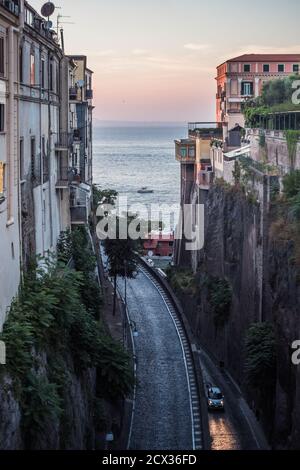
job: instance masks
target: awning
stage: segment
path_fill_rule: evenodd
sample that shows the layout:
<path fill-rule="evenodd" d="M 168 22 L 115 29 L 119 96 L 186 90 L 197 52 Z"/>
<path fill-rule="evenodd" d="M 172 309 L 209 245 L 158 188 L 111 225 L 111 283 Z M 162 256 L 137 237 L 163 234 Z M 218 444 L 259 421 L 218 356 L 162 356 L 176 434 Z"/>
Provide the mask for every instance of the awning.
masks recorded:
<path fill-rule="evenodd" d="M 237 149 L 230 152 L 224 153 L 224 157 L 227 159 L 235 159 L 242 156 L 250 156 L 250 150 L 251 152 L 250 145 L 248 145 Z"/>

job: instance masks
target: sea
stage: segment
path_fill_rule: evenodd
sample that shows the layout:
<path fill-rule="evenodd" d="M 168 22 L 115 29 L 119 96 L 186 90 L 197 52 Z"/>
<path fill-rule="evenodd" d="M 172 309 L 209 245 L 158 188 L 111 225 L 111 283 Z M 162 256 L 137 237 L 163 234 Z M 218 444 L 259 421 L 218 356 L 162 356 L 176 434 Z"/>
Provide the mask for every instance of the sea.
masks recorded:
<path fill-rule="evenodd" d="M 138 210 L 137 204 L 142 204 L 147 207 L 149 219 L 158 220 L 159 212 L 163 213 L 163 217 L 167 217 L 167 207 L 177 207 L 175 215 L 170 220 L 170 227 L 165 223 L 166 229 L 173 229 L 177 222 L 180 200 L 180 165 L 175 159 L 175 147 L 174 140 L 187 137 L 187 131 L 186 127 L 146 126 L 139 126 L 135 127 L 95 127 L 94 132 L 94 156 L 93 161 L 94 167 L 93 171 L 94 183 L 105 189 L 114 189 L 123 197 L 127 198 L 128 204 L 127 208 L 132 212 L 137 213 L 144 218 L 144 213 Z M 139 194 L 138 192 L 144 186 L 154 191 L 150 194 Z M 122 201 L 120 210 L 126 210 L 125 206 Z M 163 210 L 159 211 L 155 205 L 161 206 Z"/>

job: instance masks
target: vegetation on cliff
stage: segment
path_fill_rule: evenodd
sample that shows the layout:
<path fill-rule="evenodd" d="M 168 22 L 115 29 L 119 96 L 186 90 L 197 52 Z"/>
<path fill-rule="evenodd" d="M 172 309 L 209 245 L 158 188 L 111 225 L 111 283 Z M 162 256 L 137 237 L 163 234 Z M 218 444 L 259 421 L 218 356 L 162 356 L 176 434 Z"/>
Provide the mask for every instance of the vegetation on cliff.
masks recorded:
<path fill-rule="evenodd" d="M 208 301 L 213 313 L 213 317 L 216 328 L 222 327 L 225 325 L 229 318 L 232 300 L 232 291 L 231 287 L 229 283 L 226 279 L 209 276 L 206 276 L 203 284 L 208 290 Z"/>
<path fill-rule="evenodd" d="M 266 82 L 263 87 L 261 95 L 254 99 L 249 100 L 244 104 L 243 109 L 246 121 L 246 127 L 250 127 L 254 128 L 259 126 L 260 117 L 264 117 L 271 113 L 291 111 L 300 111 L 300 105 L 292 104 L 292 96 L 295 90 L 293 87 L 293 83 L 295 80 L 299 80 L 299 76 L 291 76 L 284 79 L 279 79 Z"/>
<path fill-rule="evenodd" d="M 291 241 L 294 243 L 295 261 L 297 265 L 300 265 L 300 170 L 295 170 L 283 178 L 283 194 L 277 198 L 276 202 L 273 207 L 273 221 L 270 228 L 270 236 L 273 241 L 279 240 L 282 241 Z"/>
<path fill-rule="evenodd" d="M 246 382 L 255 389 L 269 391 L 274 386 L 276 379 L 276 349 L 274 325 L 270 323 L 256 323 L 251 325 L 247 332 L 245 340 L 245 372 Z"/>
<path fill-rule="evenodd" d="M 95 261 L 91 248 L 87 231 L 83 228 L 67 234 L 63 234 L 60 241 L 58 260 L 50 255 L 45 259 L 39 259 L 37 264 L 25 277 L 18 296 L 13 303 L 2 333 L 0 339 L 6 343 L 7 355 L 7 366 L 1 369 L 2 374 L 12 377 L 14 395 L 20 404 L 22 412 L 22 426 L 27 445 L 31 448 L 31 442 L 36 434 L 42 432 L 46 421 L 59 422 L 62 427 L 67 420 L 65 401 L 70 379 L 70 374 L 74 373 L 79 377 L 86 371 L 93 368 L 97 371 L 97 399 L 119 400 L 130 392 L 133 381 L 130 364 L 130 359 L 119 344 L 112 340 L 99 319 L 99 311 L 101 300 L 95 277 Z M 76 269 L 66 266 L 71 256 Z M 69 369 L 70 361 L 73 365 L 74 371 Z"/>

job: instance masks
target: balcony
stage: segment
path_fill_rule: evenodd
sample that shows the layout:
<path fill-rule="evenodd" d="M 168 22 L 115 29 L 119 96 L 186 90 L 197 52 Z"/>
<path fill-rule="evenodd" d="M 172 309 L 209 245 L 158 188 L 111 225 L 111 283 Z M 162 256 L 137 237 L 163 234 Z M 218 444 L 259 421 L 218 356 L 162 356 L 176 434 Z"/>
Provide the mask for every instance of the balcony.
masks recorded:
<path fill-rule="evenodd" d="M 74 206 L 70 207 L 71 219 L 72 226 L 73 225 L 86 225 L 88 222 L 88 215 L 87 206 L 85 205 L 77 205 L 79 206 Z"/>
<path fill-rule="evenodd" d="M 68 167 L 62 167 L 58 169 L 57 181 L 56 185 L 56 189 L 68 189 L 70 185 L 73 181 L 75 182 L 77 177 L 76 172 L 77 171 L 72 168 Z"/>
<path fill-rule="evenodd" d="M 213 183 L 214 174 L 212 170 L 200 170 L 198 174 L 198 183 L 199 189 L 204 190 L 209 190 L 211 186 Z"/>
<path fill-rule="evenodd" d="M 93 98 L 93 90 L 91 89 L 86 89 L 86 99 L 88 100 L 92 100 Z"/>
<path fill-rule="evenodd" d="M 176 140 L 175 143 L 176 160 L 184 164 L 195 164 L 196 160 L 196 144 L 194 140 L 188 139 L 184 139 L 180 140 Z"/>
<path fill-rule="evenodd" d="M 222 125 L 221 123 L 211 122 L 192 122 L 194 123 L 189 123 L 188 126 L 189 136 L 193 137 L 197 137 L 205 139 L 209 139 L 214 137 L 218 137 L 222 138 L 223 132 Z"/>
<path fill-rule="evenodd" d="M 55 147 L 56 151 L 66 151 L 70 149 L 73 139 L 73 134 L 69 133 L 61 133 L 59 134 L 58 135 L 57 142 L 55 143 Z"/>
<path fill-rule="evenodd" d="M 17 0 L 0 0 L 0 6 L 2 6 L 16 16 L 19 16 L 20 10 L 19 1 Z"/>

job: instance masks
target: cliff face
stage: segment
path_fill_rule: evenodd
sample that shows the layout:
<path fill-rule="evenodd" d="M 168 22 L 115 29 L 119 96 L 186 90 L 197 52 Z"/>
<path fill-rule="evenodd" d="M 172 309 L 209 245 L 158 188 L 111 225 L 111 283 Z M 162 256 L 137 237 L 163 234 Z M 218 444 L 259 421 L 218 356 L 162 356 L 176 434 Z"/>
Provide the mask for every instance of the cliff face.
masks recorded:
<path fill-rule="evenodd" d="M 74 449 L 78 450 L 95 449 L 96 424 L 95 420 L 96 370 L 92 368 L 78 375 L 75 371 L 71 355 L 66 361 L 65 365 L 68 370 L 68 374 L 66 386 L 63 392 L 63 413 L 59 416 L 45 416 L 38 425 L 31 428 L 24 429 L 24 411 L 18 397 L 18 391 L 8 376 L 2 377 L 0 388 L 0 450 L 54 450 L 63 449 L 70 450 Z M 41 378 L 48 380 L 46 369 L 47 358 L 44 354 L 43 359 L 44 364 L 40 368 L 39 373 Z"/>
<path fill-rule="evenodd" d="M 185 310 L 193 328 L 203 345 L 220 361 L 224 361 L 227 368 L 244 389 L 250 404 L 254 403 L 261 416 L 274 447 L 300 448 L 300 370 L 291 363 L 291 344 L 300 337 L 300 318 L 299 314 L 300 296 L 299 270 L 294 261 L 294 248 L 292 242 L 285 241 L 277 242 L 269 236 L 271 217 L 268 209 L 245 195 L 239 188 L 216 185 L 209 191 L 205 206 L 205 246 L 198 256 L 198 292 L 196 296 L 185 296 L 184 300 Z M 270 397 L 270 406 L 266 410 L 255 392 L 245 385 L 245 337 L 250 324 L 266 321 L 274 324 L 276 339 L 277 370 L 275 379 L 276 385 Z M 231 306 L 223 326 L 216 323 L 211 303 L 208 279 L 224 279 L 230 286 L 232 293 Z"/>

